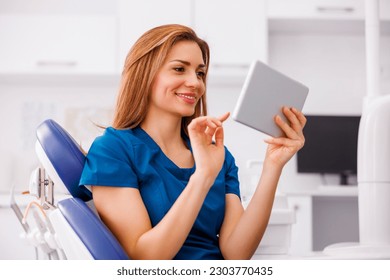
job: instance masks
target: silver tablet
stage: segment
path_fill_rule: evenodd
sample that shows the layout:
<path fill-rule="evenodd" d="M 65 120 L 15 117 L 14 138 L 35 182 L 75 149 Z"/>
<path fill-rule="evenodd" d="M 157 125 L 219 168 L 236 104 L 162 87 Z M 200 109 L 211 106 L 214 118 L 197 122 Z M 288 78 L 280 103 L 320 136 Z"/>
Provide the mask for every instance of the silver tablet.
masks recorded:
<path fill-rule="evenodd" d="M 282 106 L 294 107 L 299 110 L 302 110 L 304 104 L 309 91 L 308 87 L 279 72 L 265 64 L 259 61 L 254 61 L 250 67 L 232 116 L 234 120 L 262 132 L 274 137 L 282 136 L 283 134 L 279 127 L 274 123 L 274 116 L 279 115 L 285 120 L 286 119 L 281 111 Z"/>

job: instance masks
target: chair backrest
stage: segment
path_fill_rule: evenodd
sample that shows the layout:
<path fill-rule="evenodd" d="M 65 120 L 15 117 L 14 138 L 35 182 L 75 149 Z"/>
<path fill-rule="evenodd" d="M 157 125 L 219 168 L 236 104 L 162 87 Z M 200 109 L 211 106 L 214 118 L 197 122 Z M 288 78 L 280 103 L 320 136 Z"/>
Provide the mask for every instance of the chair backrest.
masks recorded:
<path fill-rule="evenodd" d="M 52 223 L 55 227 L 64 221 L 69 224 L 64 227 L 72 231 L 72 236 L 76 236 L 82 242 L 76 241 L 86 247 L 93 259 L 110 259 L 123 260 L 129 258 L 117 240 L 105 225 L 86 203 L 86 201 L 92 201 L 92 193 L 87 187 L 78 185 L 86 157 L 79 146 L 69 133 L 57 123 L 53 120 L 49 119 L 43 122 L 37 129 L 37 139 L 36 150 L 38 157 L 49 176 L 54 183 L 55 188 L 60 187 L 68 191 L 72 197 L 59 201 L 56 215 L 63 216 Z M 74 244 L 69 244 L 69 248 L 63 248 L 66 254 L 67 250 L 71 256 L 80 256 L 75 252 L 70 252 L 78 249 Z M 63 225 L 59 225 L 56 231 L 56 235 L 66 234 Z M 67 240 L 67 237 L 63 237 L 62 240 Z"/>
<path fill-rule="evenodd" d="M 70 134 L 57 123 L 53 120 L 49 119 L 41 123 L 38 127 L 36 132 L 37 138 L 36 148 L 38 156 L 42 164 L 55 184 L 65 188 L 73 197 L 77 197 L 84 201 L 92 200 L 92 192 L 83 186 L 79 186 L 79 182 L 85 161 L 85 156 L 79 146 Z"/>

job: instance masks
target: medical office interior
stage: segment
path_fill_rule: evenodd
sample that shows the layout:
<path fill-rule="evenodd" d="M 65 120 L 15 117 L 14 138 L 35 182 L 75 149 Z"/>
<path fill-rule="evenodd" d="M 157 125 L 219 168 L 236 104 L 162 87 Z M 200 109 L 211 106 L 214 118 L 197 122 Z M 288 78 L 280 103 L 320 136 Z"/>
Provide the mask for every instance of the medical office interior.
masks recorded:
<path fill-rule="evenodd" d="M 0 233 L 0 259 L 5 260 L 48 258 L 40 251 L 35 249 L 37 241 L 27 235 L 9 204 L 12 189 L 17 203 L 23 212 L 32 197 L 22 192 L 28 191 L 31 173 L 40 163 L 35 153 L 36 129 L 43 120 L 52 119 L 62 125 L 87 152 L 95 137 L 104 132 L 97 125 L 110 125 L 124 59 L 133 42 L 144 32 L 154 26 L 166 23 L 179 23 L 191 26 L 211 46 L 211 63 L 208 82 L 209 115 L 218 115 L 227 111 L 233 111 L 251 61 L 257 59 L 308 86 L 310 90 L 303 111 L 309 118 L 306 142 L 309 155 L 294 156 L 284 169 L 267 232 L 254 258 L 292 258 L 319 257 L 333 244 L 360 241 L 357 166 L 357 152 L 358 126 L 367 93 L 367 73 L 365 29 L 365 0 L 246 0 L 242 1 L 228 0 L 150 0 L 138 1 L 116 0 L 34 0 L 0 0 L 0 118 L 2 122 L 0 142 L 0 219 L 2 226 Z M 247 202 L 253 192 L 266 147 L 263 140 L 268 136 L 236 122 L 230 118 L 225 125 L 225 144 L 235 156 L 239 171 L 243 204 Z M 390 93 L 390 0 L 379 0 L 380 31 L 378 87 L 381 93 Z M 345 152 L 341 157 L 337 148 Z"/>

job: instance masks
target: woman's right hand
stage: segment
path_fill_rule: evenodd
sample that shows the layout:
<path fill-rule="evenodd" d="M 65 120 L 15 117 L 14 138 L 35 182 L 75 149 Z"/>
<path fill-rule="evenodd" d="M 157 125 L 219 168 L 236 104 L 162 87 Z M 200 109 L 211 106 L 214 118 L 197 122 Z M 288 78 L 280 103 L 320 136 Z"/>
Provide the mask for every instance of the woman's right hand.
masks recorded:
<path fill-rule="evenodd" d="M 195 173 L 203 177 L 203 179 L 209 179 L 211 186 L 221 169 L 225 158 L 224 139 L 224 135 L 222 123 L 229 117 L 230 113 L 226 113 L 218 118 L 214 117 L 204 116 L 193 119 L 189 125 L 188 130 L 196 166 L 196 170 Z"/>

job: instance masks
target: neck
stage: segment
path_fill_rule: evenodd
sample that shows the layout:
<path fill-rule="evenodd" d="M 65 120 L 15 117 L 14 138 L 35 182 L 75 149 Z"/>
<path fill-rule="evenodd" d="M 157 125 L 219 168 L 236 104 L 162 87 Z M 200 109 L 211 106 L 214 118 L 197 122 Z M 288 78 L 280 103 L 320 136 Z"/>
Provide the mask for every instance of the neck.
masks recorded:
<path fill-rule="evenodd" d="M 181 137 L 181 127 L 182 117 L 179 115 L 171 114 L 164 112 L 160 112 L 150 109 L 145 119 L 141 124 L 141 126 L 157 144 L 166 156 L 180 168 L 192 168 L 194 165 L 194 160 L 191 152 Z"/>
<path fill-rule="evenodd" d="M 181 124 L 182 118 L 180 117 L 170 116 L 158 114 L 148 114 L 145 119 L 141 124 L 142 129 L 146 131 L 160 147 L 162 149 L 168 151 L 184 144 L 181 135 Z"/>

